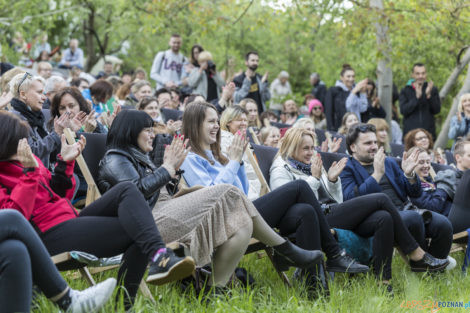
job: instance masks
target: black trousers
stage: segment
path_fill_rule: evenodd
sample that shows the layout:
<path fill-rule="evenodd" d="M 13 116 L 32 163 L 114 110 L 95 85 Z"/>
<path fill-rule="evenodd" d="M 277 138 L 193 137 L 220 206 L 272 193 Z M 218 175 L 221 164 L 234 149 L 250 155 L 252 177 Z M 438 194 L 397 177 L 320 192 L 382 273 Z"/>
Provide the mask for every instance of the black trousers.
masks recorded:
<path fill-rule="evenodd" d="M 123 253 L 123 261 L 118 273 L 118 281 L 122 280 L 132 303 L 135 298 L 141 280 L 145 272 L 148 263 L 158 249 L 166 247 L 157 228 L 149 207 L 142 194 L 132 182 L 123 182 L 116 185 L 97 200 L 82 210 L 79 217 L 64 222 L 50 229 L 42 235 L 42 239 L 51 255 L 73 250 L 86 252 L 99 257 L 111 257 Z"/>
<path fill-rule="evenodd" d="M 45 295 L 50 298 L 59 294 L 67 288 L 66 283 L 51 260 L 49 254 L 38 236 L 27 220 L 17 210 L 0 210 L 0 311 L 8 313 L 13 312 L 30 312 L 30 307 L 32 296 L 32 287 L 33 283 L 38 286 Z"/>
<path fill-rule="evenodd" d="M 340 248 L 330 231 L 330 227 L 317 201 L 313 192 L 307 183 L 302 180 L 295 180 L 278 188 L 252 202 L 258 210 L 260 214 L 271 227 L 278 228 L 283 236 L 295 235 L 296 243 L 299 247 L 309 250 L 323 250 L 328 258 L 340 254 Z"/>
<path fill-rule="evenodd" d="M 392 278 L 391 266 L 394 242 L 398 244 L 404 253 L 408 254 L 417 248 L 418 244 L 408 230 L 399 213 L 390 199 L 387 195 L 380 193 L 374 193 L 349 200 L 335 206 L 327 216 L 328 223 L 333 227 L 350 230 L 361 236 L 366 237 L 374 236 L 373 243 L 373 266 L 375 275 L 385 280 L 388 280 Z"/>

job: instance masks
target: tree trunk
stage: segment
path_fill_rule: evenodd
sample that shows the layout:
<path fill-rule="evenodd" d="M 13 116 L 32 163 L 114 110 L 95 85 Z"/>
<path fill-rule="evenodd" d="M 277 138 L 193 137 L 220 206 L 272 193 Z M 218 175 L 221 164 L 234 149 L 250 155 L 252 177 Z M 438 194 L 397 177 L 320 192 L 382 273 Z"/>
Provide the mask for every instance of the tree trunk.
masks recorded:
<path fill-rule="evenodd" d="M 450 121 L 452 117 L 456 115 L 459 101 L 460 97 L 465 93 L 470 92 L 470 64 L 467 69 L 467 72 L 465 80 L 459 92 L 454 99 L 450 110 L 438 136 L 435 143 L 435 147 L 445 148 L 448 140 L 448 133 L 450 125 Z"/>
<path fill-rule="evenodd" d="M 88 19 L 84 20 L 84 32 L 86 52 L 86 63 L 84 71 L 89 72 L 95 63 L 96 63 L 97 59 L 95 51 L 95 41 L 93 32 L 95 25 L 95 8 L 91 5 L 88 6 L 89 11 L 88 15 Z"/>
<path fill-rule="evenodd" d="M 443 101 L 450 91 L 452 87 L 455 83 L 457 81 L 458 77 L 464 69 L 466 65 L 470 62 L 470 47 L 466 47 L 466 52 L 463 57 L 457 64 L 444 85 L 441 89 L 439 94 L 441 102 L 442 101 Z"/>
<path fill-rule="evenodd" d="M 391 134 L 391 127 L 390 123 L 392 115 L 392 100 L 393 78 L 391 67 L 391 53 L 392 49 L 388 34 L 388 17 L 385 15 L 383 1 L 381 0 L 370 0 L 370 6 L 375 12 L 375 20 L 374 25 L 376 29 L 377 47 L 380 54 L 380 58 L 378 62 L 377 71 L 377 77 L 378 81 L 377 88 L 381 106 L 383 107 L 386 113 L 386 119 L 389 126 L 389 134 Z"/>

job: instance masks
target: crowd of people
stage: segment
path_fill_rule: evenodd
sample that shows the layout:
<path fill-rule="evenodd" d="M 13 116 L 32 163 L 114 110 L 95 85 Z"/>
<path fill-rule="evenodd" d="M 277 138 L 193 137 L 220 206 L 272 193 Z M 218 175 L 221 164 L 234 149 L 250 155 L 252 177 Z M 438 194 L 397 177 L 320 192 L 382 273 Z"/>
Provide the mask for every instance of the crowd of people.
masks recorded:
<path fill-rule="evenodd" d="M 354 69 L 346 63 L 339 72 L 339 79 L 329 89 L 316 72 L 310 76 L 311 91 L 300 104 L 296 102 L 287 71 L 281 71 L 270 85 L 267 73 L 257 73 L 262 56 L 253 50 L 245 55 L 246 70 L 235 73 L 229 68 L 219 71 L 210 52 L 195 43 L 188 58 L 181 51 L 182 37 L 174 33 L 169 40 L 169 49 L 156 54 L 149 73 L 140 68 L 131 73 L 120 73 L 112 62 L 106 61 L 97 77 L 84 72 L 84 56 L 77 39 L 72 39 L 57 65 L 50 62 L 51 49 L 46 36 L 35 46 L 36 63 L 30 70 L 2 63 L 0 110 L 0 210 L 0 256 L 0 306 L 8 312 L 29 312 L 34 282 L 49 299 L 68 312 L 95 311 L 108 301 L 117 282 L 113 278 L 82 292 L 69 289 L 47 256 L 74 250 L 105 258 L 123 254 L 117 280 L 123 287 L 117 296 L 124 296 L 126 309 L 132 308 L 140 283 L 148 267 L 147 283 L 163 284 L 189 277 L 197 267 L 209 266 L 210 276 L 203 291 L 207 295 L 227 293 L 228 283 L 253 237 L 273 249 L 272 261 L 278 272 L 296 267 L 294 279 L 304 281 L 311 299 L 328 292 L 325 272 L 367 273 L 370 266 L 380 286 L 393 295 L 391 262 L 395 245 L 408 257 L 411 272 L 442 272 L 455 268 L 455 260 L 449 255 L 454 234 L 469 227 L 470 223 L 453 205 L 457 189 L 470 165 L 470 93 L 461 96 L 457 114 L 452 119 L 448 136 L 455 141 L 450 160 L 442 150 L 433 148 L 436 132 L 434 116 L 440 112 L 441 106 L 437 88 L 427 77 L 425 64 L 417 63 L 412 66 L 410 79 L 399 94 L 395 86 L 391 124 L 386 121 L 386 113 L 379 100 L 375 83 L 368 77 L 356 83 Z M 78 212 L 71 204 L 84 197 L 87 191 L 86 181 L 74 162 L 86 146 L 85 133 L 106 133 L 106 152 L 100 163 L 97 185 L 103 196 Z M 276 151 L 267 182 L 272 191 L 266 193 L 249 144 L 264 145 Z M 338 239 L 344 230 L 348 236 L 371 239 L 346 248 Z M 186 247 L 186 256 L 177 256 L 166 244 L 176 241 Z M 76 133 L 78 140 L 73 144 L 68 144 L 63 131 L 67 128 Z M 354 253 L 368 245 L 370 253 L 364 260 Z M 321 158 L 328 153 L 337 159 L 327 166 Z M 400 147 L 404 152 L 394 156 L 392 147 Z"/>

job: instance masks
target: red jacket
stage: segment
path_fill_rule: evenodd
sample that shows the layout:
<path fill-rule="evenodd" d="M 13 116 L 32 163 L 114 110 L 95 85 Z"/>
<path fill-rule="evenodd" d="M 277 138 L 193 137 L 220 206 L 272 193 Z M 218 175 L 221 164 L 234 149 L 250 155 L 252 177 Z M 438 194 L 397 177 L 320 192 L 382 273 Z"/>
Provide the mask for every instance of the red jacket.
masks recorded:
<path fill-rule="evenodd" d="M 76 211 L 69 201 L 73 196 L 75 181 L 73 177 L 73 170 L 75 161 L 65 162 L 60 159 L 57 163 L 53 174 L 43 165 L 39 158 L 36 157 L 39 167 L 30 172 L 24 173 L 23 171 L 24 167 L 17 161 L 0 161 L 0 209 L 5 209 L 9 208 L 17 210 L 31 222 L 37 231 L 44 232 L 53 227 L 63 222 L 78 216 Z M 59 196 L 58 193 L 63 195 L 64 197 Z"/>

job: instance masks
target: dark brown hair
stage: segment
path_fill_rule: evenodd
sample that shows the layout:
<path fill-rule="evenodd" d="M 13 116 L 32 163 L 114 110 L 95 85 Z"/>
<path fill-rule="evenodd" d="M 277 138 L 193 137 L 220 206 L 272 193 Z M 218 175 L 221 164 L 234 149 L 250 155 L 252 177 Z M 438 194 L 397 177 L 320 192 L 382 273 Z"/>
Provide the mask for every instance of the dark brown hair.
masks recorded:
<path fill-rule="evenodd" d="M 341 76 L 343 76 L 345 72 L 350 70 L 353 71 L 355 70 L 350 66 L 352 65 L 347 64 L 343 64 L 342 69 L 340 73 Z"/>
<path fill-rule="evenodd" d="M 99 79 L 90 86 L 90 93 L 93 98 L 97 101 L 102 103 L 106 103 L 111 97 L 113 93 L 113 85 L 107 81 L 102 79 Z"/>
<path fill-rule="evenodd" d="M 26 121 L 22 121 L 18 116 L 12 113 L 5 111 L 0 111 L 0 160 L 3 161 L 7 160 L 17 153 L 19 139 L 28 138 L 30 129 L 30 127 Z"/>
<path fill-rule="evenodd" d="M 429 145 L 428 152 L 433 149 L 434 142 L 433 141 L 432 135 L 426 130 L 421 128 L 417 128 L 410 131 L 405 135 L 404 139 L 405 151 L 407 151 L 414 146 L 415 146 L 415 137 L 418 132 L 424 132 L 428 138 L 430 144 Z"/>
<path fill-rule="evenodd" d="M 213 164 L 213 163 L 207 156 L 201 145 L 201 140 L 203 132 L 203 126 L 207 110 L 212 109 L 217 112 L 216 108 L 212 104 L 205 102 L 193 102 L 185 108 L 183 116 L 183 124 L 182 128 L 184 136 L 188 139 L 191 147 L 191 151 L 199 155 Z M 210 146 L 210 147 L 215 159 L 224 165 L 228 163 L 229 160 L 222 154 L 220 146 L 221 130 L 220 128 L 218 129 L 216 142 Z"/>
<path fill-rule="evenodd" d="M 144 110 L 146 106 L 153 102 L 157 102 L 158 105 L 157 97 L 145 97 L 141 99 L 137 106 L 137 109 L 140 110 Z"/>
<path fill-rule="evenodd" d="M 73 97 L 77 102 L 81 111 L 87 114 L 91 113 L 90 107 L 88 103 L 79 90 L 75 87 L 65 87 L 55 94 L 52 100 L 50 108 L 51 119 L 48 122 L 48 126 L 52 129 L 53 125 L 53 121 L 55 117 L 60 117 L 59 109 L 62 98 L 67 94 Z"/>

